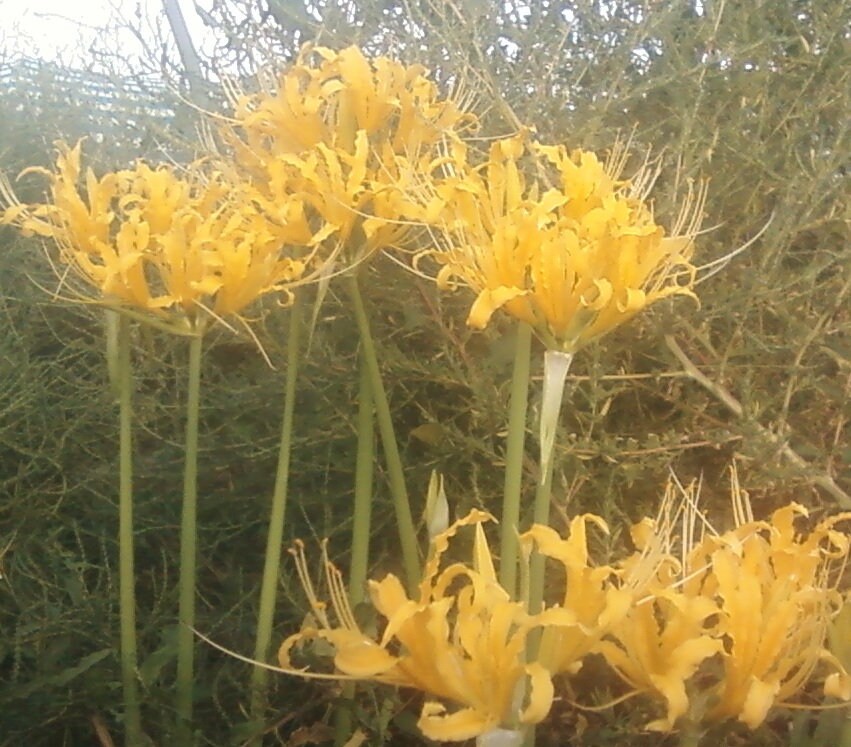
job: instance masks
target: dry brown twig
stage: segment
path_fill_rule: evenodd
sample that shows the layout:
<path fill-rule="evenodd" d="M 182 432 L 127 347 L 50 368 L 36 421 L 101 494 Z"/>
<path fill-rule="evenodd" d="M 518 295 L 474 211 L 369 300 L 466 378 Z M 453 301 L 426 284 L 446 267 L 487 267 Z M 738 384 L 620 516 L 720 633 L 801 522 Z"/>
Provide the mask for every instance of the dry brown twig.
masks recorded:
<path fill-rule="evenodd" d="M 754 423 L 757 431 L 769 444 L 779 448 L 780 453 L 814 484 L 821 488 L 835 498 L 840 507 L 851 510 L 851 495 L 844 491 L 828 473 L 817 471 L 774 431 L 758 423 Z M 665 335 L 665 343 L 681 364 L 686 374 L 709 392 L 739 418 L 743 417 L 744 409 L 741 403 L 722 385 L 712 380 L 700 371 L 678 344 L 672 335 Z"/>

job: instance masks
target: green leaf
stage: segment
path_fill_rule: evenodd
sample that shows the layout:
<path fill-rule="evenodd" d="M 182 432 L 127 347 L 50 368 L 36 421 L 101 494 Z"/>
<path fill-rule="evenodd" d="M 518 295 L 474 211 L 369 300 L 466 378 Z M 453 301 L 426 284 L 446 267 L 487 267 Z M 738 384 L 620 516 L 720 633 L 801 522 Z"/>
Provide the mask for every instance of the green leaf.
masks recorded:
<path fill-rule="evenodd" d="M 22 688 L 13 693 L 13 697 L 22 698 L 29 697 L 32 693 L 51 688 L 59 688 L 63 687 L 104 659 L 115 654 L 115 650 L 109 647 L 83 657 L 77 665 L 66 669 L 55 675 L 35 679 Z"/>
<path fill-rule="evenodd" d="M 150 688 L 158 681 L 163 667 L 174 661 L 177 654 L 177 646 L 174 644 L 167 644 L 153 651 L 140 665 L 138 671 L 140 680 L 145 688 Z"/>

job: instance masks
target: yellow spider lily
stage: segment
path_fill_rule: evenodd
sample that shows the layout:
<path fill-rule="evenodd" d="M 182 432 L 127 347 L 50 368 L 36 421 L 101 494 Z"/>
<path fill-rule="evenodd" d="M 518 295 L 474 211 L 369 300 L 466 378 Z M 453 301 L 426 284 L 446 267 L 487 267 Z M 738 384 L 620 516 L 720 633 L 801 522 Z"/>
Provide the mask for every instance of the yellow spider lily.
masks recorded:
<path fill-rule="evenodd" d="M 838 577 L 836 565 L 844 566 L 849 552 L 849 536 L 835 529 L 836 522 L 849 519 L 851 515 L 833 517 L 819 524 L 807 535 L 800 535 L 794 528 L 795 516 L 807 516 L 806 508 L 794 503 L 775 512 L 768 522 L 751 522 L 721 536 L 718 549 L 711 554 L 712 574 L 716 581 L 721 610 L 717 632 L 727 642 L 722 657 L 724 675 L 714 690 L 718 701 L 708 714 L 713 720 L 734 717 L 753 729 L 763 722 L 772 706 L 790 703 L 813 676 L 820 663 L 826 663 L 833 671 L 825 681 L 824 693 L 851 700 L 851 678 L 840 662 L 825 646 L 830 622 L 842 608 L 842 596 L 835 586 Z"/>
<path fill-rule="evenodd" d="M 636 604 L 597 649 L 635 692 L 649 692 L 665 699 L 667 716 L 650 723 L 647 728 L 669 732 L 682 717 L 694 723 L 735 718 L 753 729 L 762 724 L 773 705 L 788 705 L 812 678 L 820 662 L 832 669 L 824 684 L 825 694 L 851 700 L 851 679 L 839 660 L 824 647 L 830 622 L 843 603 L 835 584 L 849 552 L 849 537 L 834 527 L 851 515 L 840 515 L 823 522 L 805 536 L 795 531 L 794 518 L 807 512 L 797 503 L 775 511 L 770 520 L 754 521 L 746 493 L 740 489 L 734 469 L 731 490 L 737 527 L 720 535 L 711 531 L 701 538 L 694 537 L 698 517 L 693 491 L 684 496 L 688 506 L 681 536 L 683 560 L 660 565 L 645 598 Z M 655 534 L 652 524 L 644 523 L 633 533 L 639 544 Z M 661 531 L 671 539 L 671 524 Z"/>
<path fill-rule="evenodd" d="M 425 702 L 417 725 L 426 737 L 440 741 L 459 741 L 484 735 L 503 726 L 510 728 L 539 722 L 547 715 L 554 695 L 550 672 L 539 663 L 524 660 L 528 633 L 543 621 L 528 614 L 523 603 L 513 602 L 498 582 L 481 524 L 491 517 L 482 511 L 474 511 L 433 538 L 431 552 L 416 600 L 408 597 L 401 582 L 393 575 L 368 583 L 373 606 L 387 622 L 378 641 L 360 630 L 351 612 L 339 571 L 325 558 L 326 577 L 337 622 L 333 623 L 309 580 L 302 548 L 295 550 L 298 570 L 317 622 L 285 640 L 278 655 L 284 671 L 305 676 L 324 676 L 297 668 L 291 661 L 295 647 L 315 637 L 331 643 L 335 649 L 334 664 L 338 672 L 331 677 L 363 679 L 420 690 L 435 699 Z M 473 564 L 453 563 L 441 568 L 443 556 L 460 527 L 475 525 Z"/>
<path fill-rule="evenodd" d="M 474 127 L 477 120 L 454 100 L 441 98 L 436 85 L 426 77 L 426 69 L 418 65 L 407 66 L 385 57 L 368 60 L 358 48 L 352 46 L 337 52 L 327 48 L 308 45 L 301 52 L 295 64 L 280 76 L 274 92 L 254 95 L 234 95 L 235 120 L 245 137 L 243 144 L 247 150 L 238 154 L 254 162 L 260 155 L 273 156 L 303 153 L 321 143 L 351 152 L 358 132 L 364 132 L 372 145 L 385 142 L 398 154 L 417 155 L 421 149 L 438 144 L 447 132 Z"/>
<path fill-rule="evenodd" d="M 289 295 L 291 286 L 303 276 L 307 259 L 284 254 L 284 244 L 308 244 L 312 237 L 299 202 L 292 196 L 286 206 L 279 206 L 276 221 L 267 219 L 248 187 L 228 183 L 220 173 L 205 173 L 200 163 L 191 165 L 184 176 L 165 166 L 154 168 L 142 162 L 99 178 L 89 168 L 85 173 L 85 188 L 81 188 L 81 143 L 72 148 L 60 143 L 55 173 L 41 169 L 28 170 L 49 177 L 51 190 L 49 203 L 34 205 L 22 205 L 4 182 L 1 197 L 9 205 L 3 214 L 3 221 L 18 226 L 24 233 L 52 239 L 60 249 L 56 269 L 65 284 L 75 277 L 98 293 L 97 301 L 137 312 L 179 330 L 191 331 L 203 326 L 210 319 L 239 314 L 258 297 L 269 292 Z M 92 294 L 71 288 L 87 299 Z"/>
<path fill-rule="evenodd" d="M 670 236 L 657 224 L 645 200 L 653 176 L 645 169 L 628 182 L 618 181 L 624 158 L 620 148 L 605 165 L 593 153 L 525 142 L 524 134 L 492 143 L 488 160 L 480 168 L 469 165 L 465 147 L 453 146 L 441 167 L 447 177 L 428 195 L 429 206 L 436 201 L 444 205 L 439 220 L 444 228 L 446 246 L 420 253 L 416 261 L 430 255 L 441 267 L 436 277 L 440 287 L 449 288 L 460 282 L 477 293 L 467 321 L 474 328 L 484 328 L 499 308 L 534 327 L 549 349 L 571 353 L 618 326 L 649 305 L 672 294 L 692 296 L 695 270 L 690 260 L 703 206 L 704 190 L 689 196 Z M 538 182 L 527 183 L 522 171 L 522 159 L 538 159 L 538 170 L 545 170 L 547 162 L 557 177 L 555 186 L 543 190 Z"/>
<path fill-rule="evenodd" d="M 674 589 L 659 589 L 650 596 L 638 601 L 610 632 L 610 638 L 600 642 L 596 649 L 635 692 L 650 692 L 662 698 L 666 706 L 666 717 L 649 722 L 645 728 L 652 730 L 671 731 L 679 719 L 689 714 L 690 706 L 687 684 L 703 662 L 723 651 L 723 642 L 712 635 L 708 627 L 710 619 L 719 612 L 717 606 L 711 598 L 683 594 Z"/>
<path fill-rule="evenodd" d="M 325 574 L 336 621 L 332 620 L 324 603 L 320 601 L 309 578 L 301 544 L 294 551 L 298 572 L 311 604 L 313 622 L 283 642 L 278 656 L 284 672 L 310 677 L 363 679 L 420 690 L 433 698 L 424 704 L 418 724 L 425 737 L 441 741 L 457 741 L 477 737 L 481 744 L 504 729 L 514 734 L 546 717 L 553 699 L 552 677 L 558 673 L 574 674 L 612 625 L 625 614 L 637 590 L 622 583 L 613 567 L 590 567 L 587 549 L 586 527 L 590 522 L 606 530 L 600 517 L 586 515 L 573 519 L 567 539 L 547 527 L 536 525 L 520 539 L 527 550 L 536 545 L 539 552 L 562 563 L 566 574 L 564 596 L 555 604 L 532 616 L 523 601 L 513 601 L 499 583 L 481 523 L 492 517 L 476 509 L 434 537 L 417 598 L 410 598 L 395 575 L 368 584 L 373 605 L 386 623 L 377 640 L 360 629 L 350 609 L 339 571 L 325 558 Z M 295 649 L 312 639 L 320 639 L 333 645 L 335 673 L 322 674 L 297 668 L 293 661 Z M 443 564 L 443 556 L 460 528 L 475 526 L 472 563 Z M 529 635 L 539 629 L 542 641 L 537 654 L 529 660 Z"/>
<path fill-rule="evenodd" d="M 406 66 L 382 56 L 369 60 L 355 46 L 336 52 L 326 48 L 306 46 L 290 69 L 281 75 L 273 91 L 249 96 L 232 95 L 235 111 L 231 129 L 224 132 L 239 168 L 246 170 L 271 202 L 294 190 L 322 221 L 324 227 L 314 235 L 314 244 L 332 238 L 339 244 L 356 246 L 359 259 L 374 250 L 398 243 L 423 212 L 416 201 L 406 197 L 406 183 L 429 167 L 435 157 L 435 149 L 448 136 L 476 125 L 476 120 L 455 101 L 441 96 L 420 65 Z"/>
<path fill-rule="evenodd" d="M 576 674 L 581 667 L 585 656 L 596 649 L 602 637 L 627 614 L 635 597 L 635 590 L 618 579 L 616 570 L 610 566 L 592 566 L 589 562 L 587 543 L 587 525 L 592 524 L 608 534 L 608 529 L 604 521 L 591 513 L 573 518 L 568 535 L 564 539 L 552 528 L 536 524 L 520 538 L 525 544 L 534 543 L 539 554 L 560 562 L 563 568 L 564 589 L 560 599 L 550 610 L 560 610 L 560 624 L 543 627 L 537 658 L 552 673 Z"/>
<path fill-rule="evenodd" d="M 691 708 L 687 684 L 704 661 L 720 653 L 723 647 L 722 642 L 713 636 L 709 623 L 718 612 L 718 607 L 706 578 L 708 566 L 700 547 L 693 548 L 694 527 L 697 519 L 695 485 L 683 490 L 669 481 L 657 519 L 646 518 L 631 527 L 631 536 L 638 551 L 618 564 L 625 577 L 640 579 L 641 594 L 596 649 L 632 689 L 632 694 L 647 692 L 661 698 L 666 704 L 666 716 L 646 724 L 649 730 L 671 731 L 678 720 L 689 714 Z M 676 523 L 681 519 L 684 527 L 681 538 L 680 558 L 676 558 Z"/>

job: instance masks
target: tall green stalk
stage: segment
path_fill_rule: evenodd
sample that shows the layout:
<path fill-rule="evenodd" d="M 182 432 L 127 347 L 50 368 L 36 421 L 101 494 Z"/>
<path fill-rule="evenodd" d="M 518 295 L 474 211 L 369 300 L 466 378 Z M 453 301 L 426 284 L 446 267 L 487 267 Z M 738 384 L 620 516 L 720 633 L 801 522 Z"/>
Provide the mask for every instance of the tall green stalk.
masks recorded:
<path fill-rule="evenodd" d="M 360 364 L 358 431 L 351 553 L 349 587 L 349 597 L 353 608 L 364 601 L 369 555 L 374 459 L 374 401 L 370 373 L 362 352 Z"/>
<path fill-rule="evenodd" d="M 200 409 L 200 386 L 203 337 L 200 333 L 190 339 L 185 444 L 185 457 L 180 544 L 178 651 L 177 668 L 177 747 L 187 747 L 193 743 L 192 713 L 193 709 L 195 605 L 197 550 L 197 482 L 198 428 Z"/>
<path fill-rule="evenodd" d="M 275 482 L 273 490 L 260 599 L 254 655 L 255 661 L 266 662 L 269 654 L 280 569 L 280 562 L 287 501 L 295 400 L 300 348 L 300 335 L 302 323 L 302 306 L 297 296 L 290 310 L 287 344 L 287 370 L 285 383 L 282 420 Z M 268 670 L 261 667 L 253 667 L 251 679 L 251 691 L 250 712 L 253 722 L 262 722 L 266 710 L 268 686 Z"/>
<path fill-rule="evenodd" d="M 119 403 L 120 430 L 119 437 L 119 557 L 120 655 L 124 704 L 125 744 L 129 747 L 139 747 L 142 743 L 142 735 L 137 676 L 136 608 L 135 595 L 132 465 L 132 400 L 133 386 L 130 353 L 130 321 L 123 315 L 117 314 L 117 333 L 116 380 Z"/>
<path fill-rule="evenodd" d="M 500 528 L 500 565 L 499 576 L 502 587 L 514 598 L 516 594 L 516 581 L 518 562 L 518 538 L 526 424 L 532 331 L 530 325 L 520 322 L 517 327 L 509 409 L 508 430 L 506 449 L 503 504 Z"/>
<path fill-rule="evenodd" d="M 554 447 L 563 398 L 565 379 L 574 354 L 549 349 L 545 354 L 544 377 L 540 424 L 540 442 L 541 450 L 539 479 L 534 500 L 533 524 L 549 525 L 549 518 L 554 460 Z M 545 577 L 543 556 L 533 551 L 530 566 L 530 586 L 529 611 L 534 615 L 542 609 Z"/>
<path fill-rule="evenodd" d="M 404 473 L 395 436 L 389 405 L 381 377 L 377 357 L 368 319 L 360 291 L 356 272 L 350 272 L 347 276 L 350 294 L 353 301 L 362 349 L 363 357 L 368 369 L 382 444 L 389 478 L 401 548 L 405 575 L 409 592 L 415 590 L 420 580 L 420 566 L 416 534 L 404 478 Z"/>
<path fill-rule="evenodd" d="M 549 525 L 549 512 L 554 460 L 550 458 L 540 466 L 542 470 L 536 490 L 534 501 L 533 524 Z M 532 614 L 537 614 L 542 610 L 545 584 L 545 557 L 533 550 L 529 562 L 529 574 L 528 611 Z M 528 662 L 537 660 L 541 639 L 541 630 L 534 630 L 527 639 L 526 657 Z M 536 729 L 533 724 L 526 732 L 523 743 L 524 747 L 536 747 Z"/>
<path fill-rule="evenodd" d="M 533 552 L 530 561 L 530 584 L 528 609 L 531 614 L 536 614 L 542 610 L 545 580 L 545 558 L 537 552 Z M 536 488 L 534 503 L 533 524 L 549 525 L 549 509 L 550 505 L 553 470 L 553 460 L 550 460 L 542 475 Z M 531 640 L 536 642 L 537 636 L 532 636 Z"/>
<path fill-rule="evenodd" d="M 549 349 L 545 354 L 544 379 L 540 423 L 540 442 L 541 450 L 539 478 L 534 500 L 533 523 L 548 526 L 549 521 L 554 465 L 554 447 L 563 397 L 565 378 L 574 355 Z M 532 615 L 542 611 L 545 586 L 545 557 L 533 551 L 530 558 L 528 610 Z M 527 661 L 536 660 L 540 643 L 540 630 L 535 630 L 527 640 Z M 536 747 L 536 730 L 533 725 L 527 732 L 524 741 L 524 747 Z"/>
<path fill-rule="evenodd" d="M 357 447 L 349 583 L 349 599 L 353 609 L 364 601 L 369 555 L 374 459 L 374 403 L 368 368 L 361 352 L 360 361 L 359 392 L 359 405 L 357 425 Z M 352 709 L 344 702 L 336 708 L 334 745 L 340 747 L 346 743 L 352 732 Z M 354 697 L 356 686 L 354 682 L 347 682 L 343 687 L 343 701 L 351 701 Z"/>

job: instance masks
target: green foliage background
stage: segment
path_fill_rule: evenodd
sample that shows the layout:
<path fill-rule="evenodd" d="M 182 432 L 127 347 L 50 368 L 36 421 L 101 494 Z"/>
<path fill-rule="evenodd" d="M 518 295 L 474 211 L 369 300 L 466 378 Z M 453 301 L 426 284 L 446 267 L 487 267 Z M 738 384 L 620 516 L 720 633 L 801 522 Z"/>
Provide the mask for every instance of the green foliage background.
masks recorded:
<path fill-rule="evenodd" d="M 418 2 L 269 0 L 265 3 L 216 0 L 205 20 L 218 41 L 213 53 L 196 57 L 202 77 L 191 80 L 168 38 L 153 71 L 116 70 L 117 51 L 102 50 L 89 69 L 73 73 L 45 63 L 34 69 L 6 59 L 0 92 L 0 168 L 12 176 L 25 166 L 51 162 L 51 140 L 90 135 L 86 150 L 95 168 L 109 168 L 140 156 L 178 159 L 191 152 L 196 112 L 189 99 L 220 107 L 215 75 L 225 70 L 250 88 L 259 65 L 285 65 L 305 40 L 335 47 L 351 44 L 425 64 L 445 87 L 462 82 L 485 115 L 485 135 L 510 134 L 518 120 L 535 127 L 541 138 L 604 151 L 617 139 L 632 136 L 636 160 L 647 147 L 663 159 L 655 212 L 670 224 L 687 179 L 710 179 L 706 232 L 699 240 L 698 262 L 710 264 L 762 232 L 755 243 L 699 286 L 700 307 L 683 300 L 657 307 L 578 356 L 570 377 L 555 482 L 555 524 L 584 509 L 602 514 L 616 530 L 596 551 L 603 560 L 631 521 L 654 510 L 671 468 L 685 481 L 702 476 L 704 504 L 722 526 L 727 519 L 727 466 L 735 458 L 758 515 L 794 498 L 818 513 L 850 506 L 851 252 L 849 245 L 851 6 L 846 0 L 517 2 L 467 0 Z M 3 229 L 0 243 L 0 745 L 78 745 L 120 734 L 116 559 L 117 417 L 105 380 L 102 321 L 97 311 L 51 298 L 56 282 L 39 244 Z M 415 506 L 422 506 L 430 469 L 443 470 L 454 513 L 479 504 L 498 512 L 502 487 L 502 454 L 512 350 L 511 325 L 503 321 L 481 334 L 464 328 L 470 295 L 444 296 L 381 257 L 367 271 L 364 285 Z M 278 437 L 286 315 L 267 307 L 255 331 L 278 370 L 269 369 L 251 341 L 218 331 L 206 353 L 200 465 L 199 628 L 227 647 L 250 652 Z M 185 349 L 156 331 L 136 332 L 137 568 L 144 720 L 154 744 L 170 744 Z M 300 378 L 287 536 L 313 541 L 329 535 L 334 556 L 345 568 L 354 461 L 357 378 L 355 325 L 345 299 L 331 291 Z M 249 668 L 201 645 L 196 708 L 202 745 L 241 744 Z M 649 712 L 637 703 L 586 715 L 561 702 L 540 734 L 540 744 L 640 744 Z M 269 742 L 304 745 L 320 739 L 332 690 L 278 677 Z M 378 689 L 364 693 L 360 715 L 373 743 L 408 744 L 417 703 Z M 827 744 L 837 721 L 828 715 L 814 722 L 782 712 L 754 737 L 729 729 L 715 739 L 730 744 Z M 392 513 L 379 459 L 375 470 L 374 573 L 398 569 Z M 299 626 L 306 607 L 291 566 L 285 563 L 277 621 L 279 638 Z M 617 683 L 595 677 L 594 667 L 577 685 L 577 699 L 588 704 L 623 692 Z M 81 85 L 105 66 L 113 72 L 97 79 L 101 88 L 125 93 L 104 106 L 88 105 Z M 531 500 L 536 470 L 533 428 L 525 474 Z M 707 377 L 703 385 L 685 373 L 675 346 Z M 38 197 L 37 179 L 16 184 L 22 199 Z"/>

